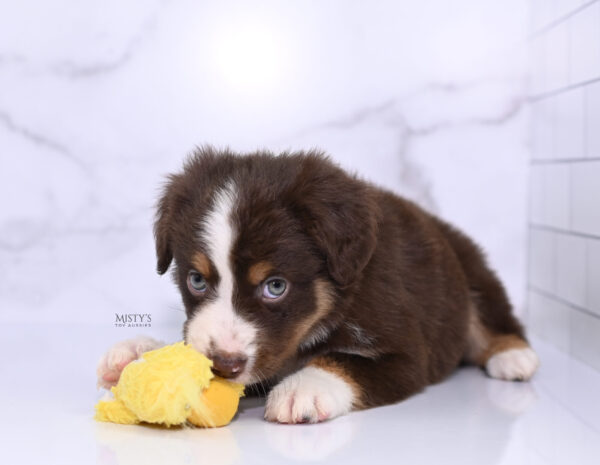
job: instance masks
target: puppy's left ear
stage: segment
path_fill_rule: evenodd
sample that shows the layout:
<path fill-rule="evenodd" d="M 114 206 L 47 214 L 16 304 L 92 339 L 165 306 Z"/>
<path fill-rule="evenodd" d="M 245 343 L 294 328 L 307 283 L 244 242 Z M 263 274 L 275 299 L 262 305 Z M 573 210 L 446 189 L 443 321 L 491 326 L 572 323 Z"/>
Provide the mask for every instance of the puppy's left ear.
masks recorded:
<path fill-rule="evenodd" d="M 172 243 L 173 237 L 173 229 L 175 225 L 175 214 L 177 198 L 176 189 L 177 191 L 177 176 L 171 176 L 168 181 L 165 187 L 162 195 L 158 203 L 154 226 L 154 230 L 157 264 L 157 272 L 162 275 L 167 271 L 173 259 Z"/>
<path fill-rule="evenodd" d="M 309 233 L 326 259 L 328 271 L 332 279 L 341 287 L 345 287 L 353 283 L 368 263 L 375 249 L 377 238 L 378 223 L 381 213 L 374 196 L 373 188 L 349 175 L 320 155 L 305 158 L 304 167 L 299 177 L 300 190 L 296 190 L 295 196 L 300 194 L 299 210 L 303 224 L 307 225 Z"/>

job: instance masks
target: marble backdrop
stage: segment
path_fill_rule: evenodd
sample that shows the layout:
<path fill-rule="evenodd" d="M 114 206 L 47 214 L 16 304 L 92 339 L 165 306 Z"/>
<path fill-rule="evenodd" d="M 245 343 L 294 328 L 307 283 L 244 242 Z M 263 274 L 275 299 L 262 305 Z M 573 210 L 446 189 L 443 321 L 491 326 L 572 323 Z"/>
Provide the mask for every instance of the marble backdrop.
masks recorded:
<path fill-rule="evenodd" d="M 0 321 L 84 322 L 113 326 L 115 313 L 152 313 L 154 332 L 178 327 L 183 319 L 180 301 L 169 278 L 156 276 L 152 232 L 153 206 L 166 173 L 177 170 L 186 154 L 199 144 L 227 145 L 237 150 L 321 148 L 344 166 L 377 183 L 412 198 L 464 229 L 482 244 L 507 285 L 516 307 L 521 308 L 524 295 L 526 191 L 528 147 L 524 42 L 528 26 L 527 2 L 516 0 L 426 0 L 418 2 L 374 1 L 271 2 L 129 1 L 4 1 L 0 7 Z M 118 333 L 142 332 L 135 328 Z"/>

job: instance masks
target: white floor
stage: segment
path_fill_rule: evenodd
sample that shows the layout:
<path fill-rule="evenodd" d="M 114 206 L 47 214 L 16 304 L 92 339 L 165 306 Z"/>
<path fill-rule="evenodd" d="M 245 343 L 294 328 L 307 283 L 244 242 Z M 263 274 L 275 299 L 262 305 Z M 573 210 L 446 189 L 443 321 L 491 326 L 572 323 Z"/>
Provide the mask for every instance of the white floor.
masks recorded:
<path fill-rule="evenodd" d="M 93 420 L 93 405 L 100 394 L 94 389 L 94 364 L 106 344 L 104 336 L 90 328 L 5 325 L 0 343 L 1 401 L 3 420 L 0 425 L 0 463 L 9 465 L 24 464 L 195 464 L 230 464 L 322 462 L 345 464 L 359 463 L 454 464 L 578 464 L 600 464 L 600 374 L 539 341 L 534 343 L 542 359 L 542 367 L 532 383 L 510 383 L 488 379 L 476 368 L 463 368 L 442 384 L 428 388 L 425 392 L 397 405 L 355 413 L 323 424 L 290 426 L 265 423 L 262 419 L 262 400 L 245 399 L 238 417 L 229 427 L 213 430 L 188 429 L 174 430 L 98 423 Z"/>

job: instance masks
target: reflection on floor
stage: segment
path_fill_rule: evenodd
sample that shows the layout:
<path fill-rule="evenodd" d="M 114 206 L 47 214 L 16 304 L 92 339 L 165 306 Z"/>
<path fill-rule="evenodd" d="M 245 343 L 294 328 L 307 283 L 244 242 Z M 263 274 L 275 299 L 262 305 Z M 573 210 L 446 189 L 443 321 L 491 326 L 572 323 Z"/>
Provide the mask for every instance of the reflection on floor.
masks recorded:
<path fill-rule="evenodd" d="M 92 418 L 92 406 L 100 394 L 94 390 L 94 363 L 106 345 L 102 335 L 87 328 L 51 328 L 41 326 L 10 327 L 0 349 L 0 365 L 4 374 L 0 397 L 3 401 L 3 419 L 0 434 L 3 439 L 3 464 L 53 463 L 150 464 L 246 464 L 320 462 L 346 464 L 359 463 L 486 464 L 597 464 L 600 457 L 600 374 L 539 341 L 533 341 L 542 359 L 542 366 L 532 383 L 510 383 L 486 378 L 479 369 L 461 368 L 448 380 L 400 404 L 356 413 L 318 425 L 278 425 L 262 421 L 264 399 L 243 399 L 239 416 L 229 427 L 213 430 L 181 429 L 165 430 L 157 428 L 96 423 Z M 24 336 L 36 342 L 23 345 Z"/>

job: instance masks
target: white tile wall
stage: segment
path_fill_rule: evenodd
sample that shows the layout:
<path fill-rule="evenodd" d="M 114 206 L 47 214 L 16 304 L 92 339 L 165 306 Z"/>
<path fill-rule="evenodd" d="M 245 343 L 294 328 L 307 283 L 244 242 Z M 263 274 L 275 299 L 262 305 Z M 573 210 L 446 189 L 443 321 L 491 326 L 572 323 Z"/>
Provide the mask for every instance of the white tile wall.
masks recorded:
<path fill-rule="evenodd" d="M 534 224 L 545 224 L 544 208 L 545 202 L 544 189 L 545 185 L 544 180 L 544 165 L 533 165 L 530 170 L 529 187 L 530 185 L 529 198 L 529 221 Z"/>
<path fill-rule="evenodd" d="M 586 303 L 586 238 L 567 234 L 556 234 L 556 295 L 566 301 L 577 306 L 584 307 Z"/>
<path fill-rule="evenodd" d="M 554 140 L 554 147 L 553 158 L 560 159 L 576 159 L 584 157 L 584 135 L 585 137 L 584 112 L 585 108 L 584 101 L 584 88 L 580 87 L 558 94 L 551 99 L 554 103 L 554 120 L 552 125 Z"/>
<path fill-rule="evenodd" d="M 587 262 L 586 266 L 587 272 L 587 281 L 586 285 L 587 291 L 587 299 L 588 309 L 599 316 L 600 316 L 600 241 L 591 239 L 588 239 L 587 248 Z"/>
<path fill-rule="evenodd" d="M 570 196 L 570 165 L 565 163 L 560 163 L 556 164 L 549 164 L 544 166 L 544 224 L 557 228 L 564 229 L 568 229 L 570 222 L 569 206 Z"/>
<path fill-rule="evenodd" d="M 570 327 L 570 316 L 571 310 L 566 304 L 539 292 L 530 290 L 528 304 L 530 309 L 529 318 L 530 327 L 534 327 L 537 334 L 546 340 L 551 342 L 562 350 L 569 351 L 570 347 L 570 331 L 566 330 Z"/>
<path fill-rule="evenodd" d="M 531 15 L 531 29 L 535 32 L 547 27 L 558 20 L 572 13 L 590 0 L 532 0 L 531 3 L 532 8 Z"/>
<path fill-rule="evenodd" d="M 544 58 L 545 68 L 543 71 L 545 75 L 544 81 L 544 91 L 548 92 L 554 89 L 564 88 L 569 82 L 568 61 L 569 63 L 569 30 L 567 22 L 564 22 L 557 25 L 546 32 L 545 49 L 545 60 Z"/>
<path fill-rule="evenodd" d="M 542 160 L 554 158 L 554 129 L 555 99 L 543 99 L 533 103 L 532 108 L 533 141 L 532 139 L 534 149 L 532 153 L 533 158 L 537 160 Z"/>
<path fill-rule="evenodd" d="M 585 113 L 584 117 L 585 125 L 585 153 L 588 158 L 593 158 L 600 159 L 600 82 L 595 83 L 587 86 L 585 86 Z"/>
<path fill-rule="evenodd" d="M 540 94 L 545 91 L 546 85 L 545 81 L 546 79 L 545 71 L 546 53 L 545 54 L 546 41 L 544 35 L 538 35 L 533 37 L 530 43 L 530 67 L 531 71 L 530 78 L 530 90 L 533 96 Z"/>
<path fill-rule="evenodd" d="M 580 13 L 575 14 L 565 23 L 569 28 L 570 47 L 569 45 L 569 84 L 575 84 L 594 79 L 600 76 L 600 28 L 598 25 L 600 22 L 600 2 L 595 2 Z"/>
<path fill-rule="evenodd" d="M 600 237 L 600 160 L 593 161 L 573 164 L 571 173 L 572 183 L 571 216 L 572 230 Z"/>
<path fill-rule="evenodd" d="M 543 225 L 561 229 L 567 229 L 570 225 L 570 210 L 571 184 L 570 165 L 566 163 L 558 163 L 554 164 L 535 164 L 531 166 L 530 183 L 530 222 L 536 225 Z"/>
<path fill-rule="evenodd" d="M 532 147 L 529 213 L 529 280 L 528 323 L 533 332 L 600 371 L 600 0 L 533 0 L 532 5 L 532 35 L 531 43 Z"/>
<path fill-rule="evenodd" d="M 589 364 L 600 371 L 600 319 L 596 317 L 580 311 L 576 311 L 570 313 L 570 326 L 571 334 L 570 351 L 576 357 Z"/>
<path fill-rule="evenodd" d="M 554 232 L 541 229 L 530 229 L 530 236 L 529 259 L 529 282 L 531 286 L 549 293 L 555 293 L 556 245 L 556 238 Z"/>

